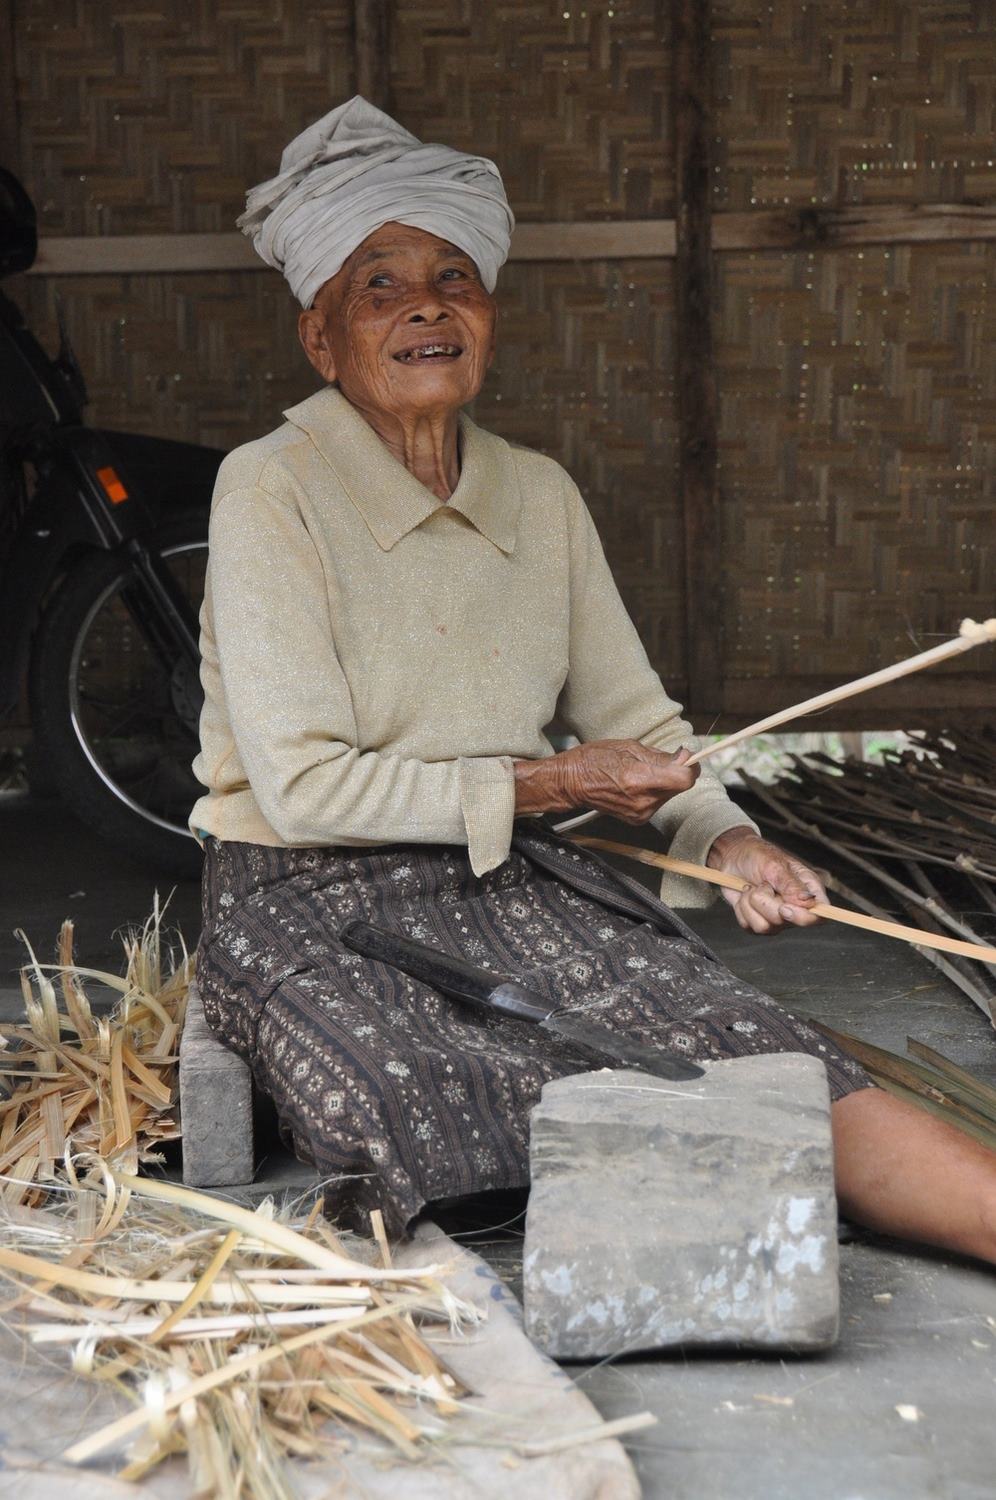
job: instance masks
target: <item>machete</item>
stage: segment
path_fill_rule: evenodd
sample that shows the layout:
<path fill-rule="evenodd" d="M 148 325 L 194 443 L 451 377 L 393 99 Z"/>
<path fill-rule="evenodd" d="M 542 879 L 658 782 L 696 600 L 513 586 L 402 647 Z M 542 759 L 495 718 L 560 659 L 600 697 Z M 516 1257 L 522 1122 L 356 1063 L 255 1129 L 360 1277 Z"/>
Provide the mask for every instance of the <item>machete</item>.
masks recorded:
<path fill-rule="evenodd" d="M 465 960 L 362 921 L 352 920 L 339 933 L 342 942 L 353 951 L 401 970 L 446 995 L 471 1007 L 533 1023 L 593 1058 L 598 1066 L 631 1067 L 676 1082 L 702 1077 L 704 1070 L 696 1064 L 649 1045 L 633 1041 L 564 1008 L 552 1007 L 542 996 L 517 981 L 473 965 Z"/>

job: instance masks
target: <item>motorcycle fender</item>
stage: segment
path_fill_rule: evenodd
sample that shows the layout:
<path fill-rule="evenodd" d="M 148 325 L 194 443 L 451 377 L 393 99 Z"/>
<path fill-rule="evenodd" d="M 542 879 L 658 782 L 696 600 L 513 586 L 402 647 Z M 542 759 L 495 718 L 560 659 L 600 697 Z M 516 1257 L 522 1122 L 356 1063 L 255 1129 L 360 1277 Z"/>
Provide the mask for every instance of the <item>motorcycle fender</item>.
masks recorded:
<path fill-rule="evenodd" d="M 126 468 L 133 485 L 139 486 L 143 500 L 155 509 L 161 519 L 165 520 L 173 510 L 210 509 L 215 482 L 225 451 L 208 446 L 142 434 L 95 428 L 96 435 L 106 442 L 118 462 Z"/>

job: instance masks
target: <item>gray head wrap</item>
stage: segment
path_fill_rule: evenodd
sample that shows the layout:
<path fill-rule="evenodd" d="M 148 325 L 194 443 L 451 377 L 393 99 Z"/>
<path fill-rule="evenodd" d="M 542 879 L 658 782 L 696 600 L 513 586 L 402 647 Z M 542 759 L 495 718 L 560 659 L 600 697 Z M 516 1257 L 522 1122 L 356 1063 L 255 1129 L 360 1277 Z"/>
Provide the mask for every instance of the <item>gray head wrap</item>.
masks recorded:
<path fill-rule="evenodd" d="M 398 222 L 429 231 L 462 249 L 473 259 L 488 290 L 493 291 L 499 269 L 507 257 L 514 220 L 498 170 L 492 161 L 438 144 L 424 144 L 358 94 L 298 134 L 283 150 L 278 175 L 248 190 L 245 211 L 236 221 L 263 260 L 283 273 L 303 308 L 309 308 L 320 286 L 337 271 L 368 235 L 387 222 Z"/>

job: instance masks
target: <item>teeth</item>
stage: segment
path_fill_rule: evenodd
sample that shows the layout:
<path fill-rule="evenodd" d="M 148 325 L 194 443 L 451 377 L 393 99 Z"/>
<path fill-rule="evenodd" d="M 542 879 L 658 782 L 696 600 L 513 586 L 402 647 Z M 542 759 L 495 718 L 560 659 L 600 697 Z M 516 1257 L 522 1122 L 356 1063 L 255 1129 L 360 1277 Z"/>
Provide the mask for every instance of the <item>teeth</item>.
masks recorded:
<path fill-rule="evenodd" d="M 436 355 L 457 355 L 460 351 L 453 346 L 441 345 L 426 346 L 407 352 L 401 357 L 408 360 L 414 360 Z"/>

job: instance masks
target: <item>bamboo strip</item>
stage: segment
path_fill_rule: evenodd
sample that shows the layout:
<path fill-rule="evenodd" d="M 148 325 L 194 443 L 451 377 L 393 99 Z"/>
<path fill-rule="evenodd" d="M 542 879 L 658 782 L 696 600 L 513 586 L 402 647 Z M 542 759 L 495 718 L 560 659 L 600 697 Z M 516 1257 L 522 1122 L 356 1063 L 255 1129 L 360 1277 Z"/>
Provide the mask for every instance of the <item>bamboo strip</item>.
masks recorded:
<path fill-rule="evenodd" d="M 163 1105 L 169 1105 L 173 1098 L 173 1090 L 135 1054 L 129 1045 L 125 1043 L 122 1050 L 122 1059 L 126 1067 L 143 1086 L 147 1092 Z"/>
<path fill-rule="evenodd" d="M 196 1284 L 189 1280 L 152 1279 L 106 1276 L 99 1273 L 83 1271 L 22 1252 L 0 1246 L 0 1269 L 93 1296 L 148 1302 L 184 1302 Z M 273 1305 L 347 1302 L 358 1305 L 370 1302 L 370 1294 L 364 1288 L 317 1285 L 304 1286 L 260 1285 L 245 1286 L 240 1279 L 228 1280 L 217 1279 L 203 1299 L 209 1305 L 243 1305 L 256 1303 Z M 405 1279 L 414 1279 L 419 1273 L 408 1272 Z"/>
<path fill-rule="evenodd" d="M 168 1314 L 148 1336 L 150 1344 L 159 1343 L 206 1297 L 226 1263 L 242 1239 L 241 1231 L 231 1230 L 224 1238 L 209 1263 L 189 1294 L 172 1312 Z"/>
<path fill-rule="evenodd" d="M 996 616 L 980 623 L 967 619 L 963 620 L 958 636 L 926 651 L 767 716 L 701 749 L 691 756 L 688 764 L 698 764 L 713 755 L 778 726 L 921 670 L 980 645 L 996 640 Z"/>
<path fill-rule="evenodd" d="M 235 1379 L 242 1374 L 254 1372 L 298 1349 L 330 1337 L 345 1325 L 333 1323 L 317 1329 L 310 1329 L 272 1347 L 245 1354 L 165 1395 L 163 1409 L 166 1414 L 177 1409 L 183 1403 Z M 80 1463 L 112 1444 L 147 1425 L 150 1420 L 150 1411 L 144 1406 L 109 1424 L 66 1450 L 62 1456 L 67 1462 Z M 399 1296 L 390 1306 L 366 1310 L 351 1321 L 356 1326 L 364 1326 L 379 1319 L 395 1317 L 398 1308 L 417 1305 L 418 1296 Z"/>
<path fill-rule="evenodd" d="M 328 1277 L 343 1280 L 430 1280 L 439 1276 L 444 1267 L 434 1265 L 403 1272 L 387 1268 L 373 1267 L 326 1250 L 283 1224 L 229 1202 L 164 1181 L 130 1176 L 109 1166 L 110 1175 L 119 1186 L 127 1188 L 138 1196 L 158 1199 L 222 1221 L 281 1252 L 313 1266 Z"/>
<path fill-rule="evenodd" d="M 169 1330 L 170 1338 L 224 1338 L 244 1331 L 263 1333 L 272 1328 L 310 1326 L 343 1320 L 352 1317 L 358 1309 L 352 1305 L 341 1307 L 333 1306 L 198 1316 L 179 1319 Z M 79 1322 L 28 1324 L 23 1330 L 35 1345 L 74 1343 L 83 1336 L 99 1342 L 124 1338 L 148 1339 L 163 1322 L 156 1316 L 141 1316 L 100 1322 L 91 1309 L 80 1309 Z"/>
<path fill-rule="evenodd" d="M 923 946 L 957 954 L 989 964 L 996 964 L 996 947 L 972 943 L 852 911 L 821 902 L 803 908 L 823 918 L 908 942 L 916 946 Z M 749 889 L 749 883 L 741 877 L 617 842 L 593 837 L 578 837 L 574 841 L 583 846 L 595 848 L 625 856 L 636 861 L 738 891 Z"/>

